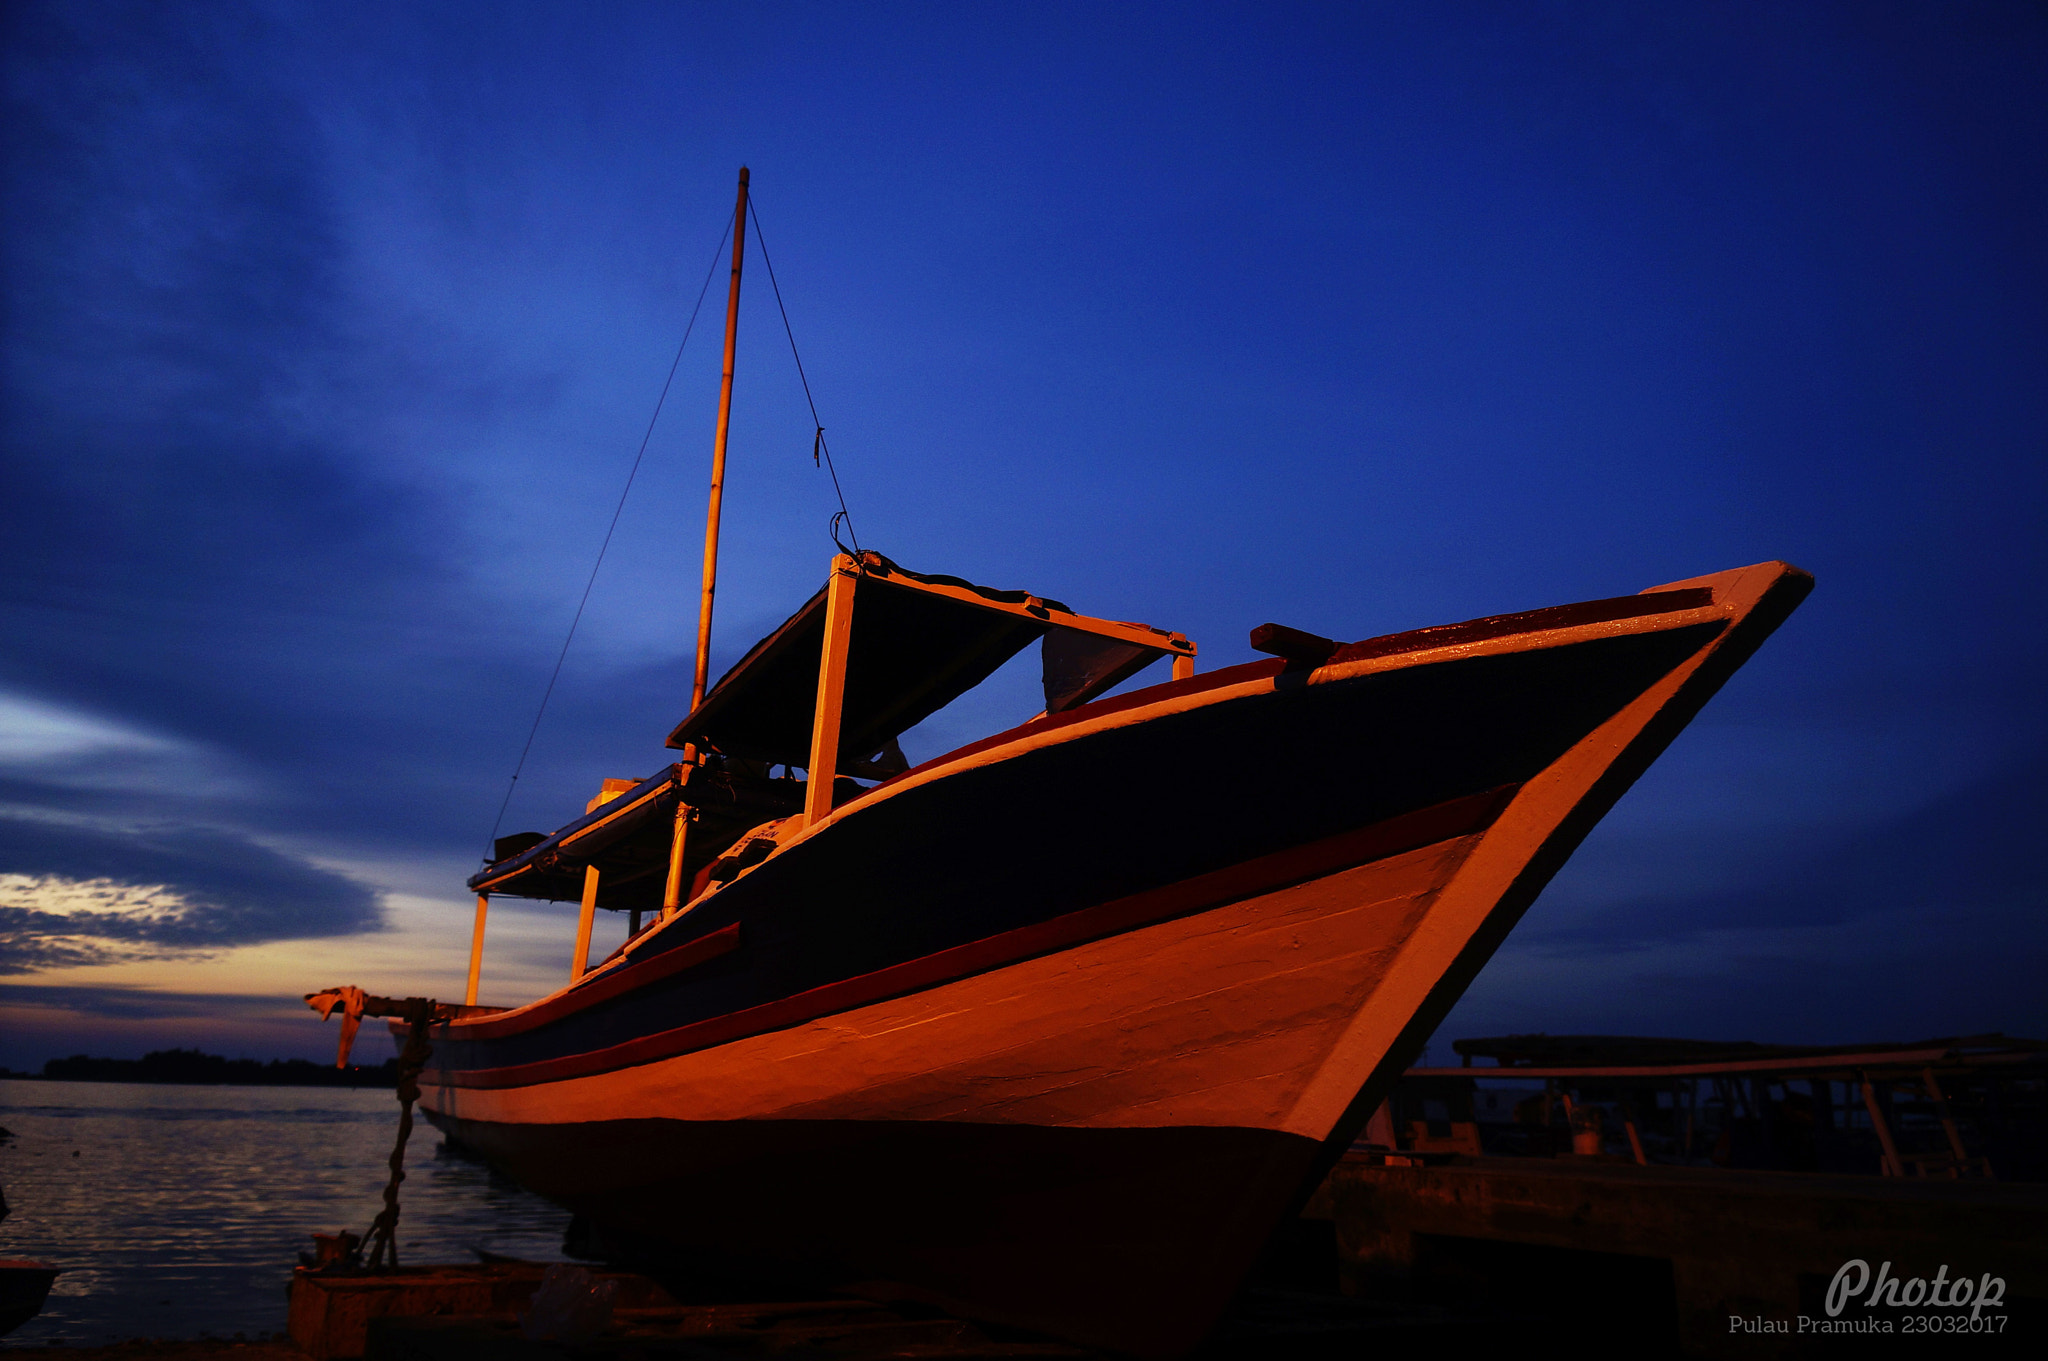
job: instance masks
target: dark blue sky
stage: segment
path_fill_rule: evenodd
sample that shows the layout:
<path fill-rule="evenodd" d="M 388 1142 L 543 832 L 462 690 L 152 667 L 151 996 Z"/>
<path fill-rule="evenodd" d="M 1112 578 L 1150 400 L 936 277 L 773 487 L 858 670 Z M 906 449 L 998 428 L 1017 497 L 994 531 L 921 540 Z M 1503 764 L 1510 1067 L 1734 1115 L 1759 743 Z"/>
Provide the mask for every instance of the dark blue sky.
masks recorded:
<path fill-rule="evenodd" d="M 457 987 L 471 870 L 746 165 L 861 539 L 902 561 L 1189 631 L 1209 667 L 1247 658 L 1246 630 L 1270 618 L 1343 638 L 1637 589 L 1774 556 L 1814 571 L 1817 593 L 1599 830 L 1478 982 L 1443 1036 L 1536 1028 L 1824 1041 L 2047 1027 L 2048 930 L 2037 872 L 2048 748 L 2040 607 L 2048 364 L 2048 17 L 2034 5 L 1315 6 L 21 5 L 6 7 L 4 441 L 0 453 L 0 908 L 0 1064 L 184 1042 L 247 1052 L 318 1052 L 321 1032 L 254 999 L 333 983 Z M 716 288 L 656 432 L 507 826 L 550 828 L 578 811 L 600 777 L 650 772 L 686 699 L 717 360 Z M 757 255 L 746 288 L 715 666 L 727 663 L 822 577 L 832 499 Z M 504 999 L 551 984 L 568 949 L 564 912 L 508 913 Z M 1029 714 L 1028 676 L 1007 676 L 917 736 L 928 754 Z"/>

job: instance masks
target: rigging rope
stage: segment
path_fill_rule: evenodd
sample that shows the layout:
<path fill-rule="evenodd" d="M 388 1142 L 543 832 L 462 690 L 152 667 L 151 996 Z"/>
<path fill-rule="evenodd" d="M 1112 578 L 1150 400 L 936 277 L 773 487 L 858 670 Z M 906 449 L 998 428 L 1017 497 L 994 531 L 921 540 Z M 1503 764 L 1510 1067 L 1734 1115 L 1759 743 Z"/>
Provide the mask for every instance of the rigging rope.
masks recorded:
<path fill-rule="evenodd" d="M 758 218 L 754 200 L 750 195 L 747 207 L 768 273 L 799 375 L 813 419 L 815 431 L 813 452 L 815 466 L 821 451 L 841 509 L 832 519 L 831 532 L 837 545 L 837 528 L 843 523 L 853 541 L 852 556 L 859 557 L 858 538 L 836 472 L 800 356 Z"/>
<path fill-rule="evenodd" d="M 510 781 L 487 842 L 484 864 L 493 863 L 496 837 L 545 713 L 627 499 L 697 319 L 732 228 L 728 222 L 712 255 L 712 262 L 659 395 L 581 597 Z"/>

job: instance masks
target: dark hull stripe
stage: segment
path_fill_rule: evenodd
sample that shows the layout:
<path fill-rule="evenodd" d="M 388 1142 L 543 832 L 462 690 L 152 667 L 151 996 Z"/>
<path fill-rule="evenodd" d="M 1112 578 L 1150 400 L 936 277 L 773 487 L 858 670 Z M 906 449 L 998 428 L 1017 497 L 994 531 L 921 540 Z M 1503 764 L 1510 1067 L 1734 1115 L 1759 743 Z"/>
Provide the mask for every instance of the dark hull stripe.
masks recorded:
<path fill-rule="evenodd" d="M 805 1022 L 1176 917 L 1186 915 L 1485 829 L 1508 803 L 1518 786 L 1507 786 L 1443 803 L 1346 833 L 826 985 L 771 1002 L 589 1052 L 516 1065 L 437 1073 L 439 1082 L 465 1088 L 507 1088 L 581 1077 L 660 1060 Z M 462 1024 L 461 1031 L 503 1021 Z"/>
<path fill-rule="evenodd" d="M 1408 631 L 1341 645 L 1325 665 L 1332 665 L 1454 645 L 1465 645 L 1497 638 L 1639 617 L 1649 617 L 1712 606 L 1714 598 L 1711 588 L 1693 587 L 1588 601 Z M 905 773 L 915 775 L 1030 736 L 1166 700 L 1269 677 L 1279 677 L 1291 668 L 1278 658 L 1242 663 L 1185 680 L 1165 682 L 1042 717 L 935 757 Z"/>
<path fill-rule="evenodd" d="M 523 1033 L 682 972 L 732 951 L 740 944 L 740 925 L 736 923 L 634 964 L 615 969 L 572 991 L 558 995 L 514 1014 L 461 1023 L 457 1035 L 466 1040 L 496 1039 Z"/>

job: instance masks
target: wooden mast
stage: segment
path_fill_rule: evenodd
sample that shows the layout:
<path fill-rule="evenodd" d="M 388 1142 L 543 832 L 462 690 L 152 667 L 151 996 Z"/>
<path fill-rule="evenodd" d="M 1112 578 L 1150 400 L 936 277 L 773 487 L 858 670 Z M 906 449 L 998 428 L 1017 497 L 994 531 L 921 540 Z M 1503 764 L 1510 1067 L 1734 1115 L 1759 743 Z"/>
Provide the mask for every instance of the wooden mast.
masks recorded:
<path fill-rule="evenodd" d="M 715 591 L 723 484 L 727 451 L 736 351 L 737 331 L 750 172 L 743 166 L 739 173 L 738 192 L 733 231 L 733 249 L 725 333 L 723 365 L 710 488 L 696 659 L 691 700 L 692 711 L 702 703 L 707 688 L 710 639 Z"/>
<path fill-rule="evenodd" d="M 698 630 L 690 709 L 693 713 L 704 700 L 708 683 L 709 651 L 715 595 L 723 487 L 728 443 L 750 175 L 747 166 L 739 170 L 721 383 L 708 506 Z M 679 909 L 683 890 L 682 875 L 689 820 L 689 805 L 678 801 L 662 914 L 664 921 Z M 698 756 L 693 744 L 685 748 L 682 761 L 685 781 Z"/>

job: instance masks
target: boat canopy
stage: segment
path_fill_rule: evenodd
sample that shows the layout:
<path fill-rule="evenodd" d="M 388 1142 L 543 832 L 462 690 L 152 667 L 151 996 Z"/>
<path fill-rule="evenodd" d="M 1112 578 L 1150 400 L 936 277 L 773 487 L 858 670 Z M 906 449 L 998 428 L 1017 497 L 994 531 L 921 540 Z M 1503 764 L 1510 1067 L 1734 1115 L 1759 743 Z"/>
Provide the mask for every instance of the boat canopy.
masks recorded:
<path fill-rule="evenodd" d="M 1034 641 L 1043 641 L 1046 711 L 1060 712 L 1093 699 L 1163 655 L 1175 658 L 1176 676 L 1191 675 L 1195 647 L 1185 636 L 1139 624 L 1095 619 L 1026 592 L 990 590 L 954 577 L 917 574 L 873 552 L 836 557 L 827 586 L 729 670 L 667 742 L 695 753 L 644 780 L 609 780 L 582 817 L 548 836 L 532 831 L 498 839 L 490 864 L 468 881 L 478 894 L 583 901 L 586 920 L 596 908 L 670 911 L 746 856 L 746 835 L 767 821 L 797 817 L 814 822 L 863 790 L 841 771 L 874 779 L 903 769 L 895 738 L 979 683 Z M 775 765 L 804 769 L 808 778 L 772 777 Z M 872 763 L 861 759 L 885 751 L 894 760 Z"/>
<path fill-rule="evenodd" d="M 1193 657 L 1195 648 L 1183 635 L 1144 625 L 1089 618 L 1059 602 L 1016 591 L 992 590 L 955 577 L 912 573 L 873 551 L 835 561 L 835 575 L 851 579 L 851 615 L 843 631 L 847 639 L 835 764 L 858 761 L 884 750 L 894 739 L 980 683 L 1031 643 L 1042 640 L 1046 712 L 1060 712 L 1094 698 L 1162 656 Z M 829 583 L 721 677 L 700 705 L 673 730 L 666 743 L 755 762 L 810 767 L 832 588 Z"/>

